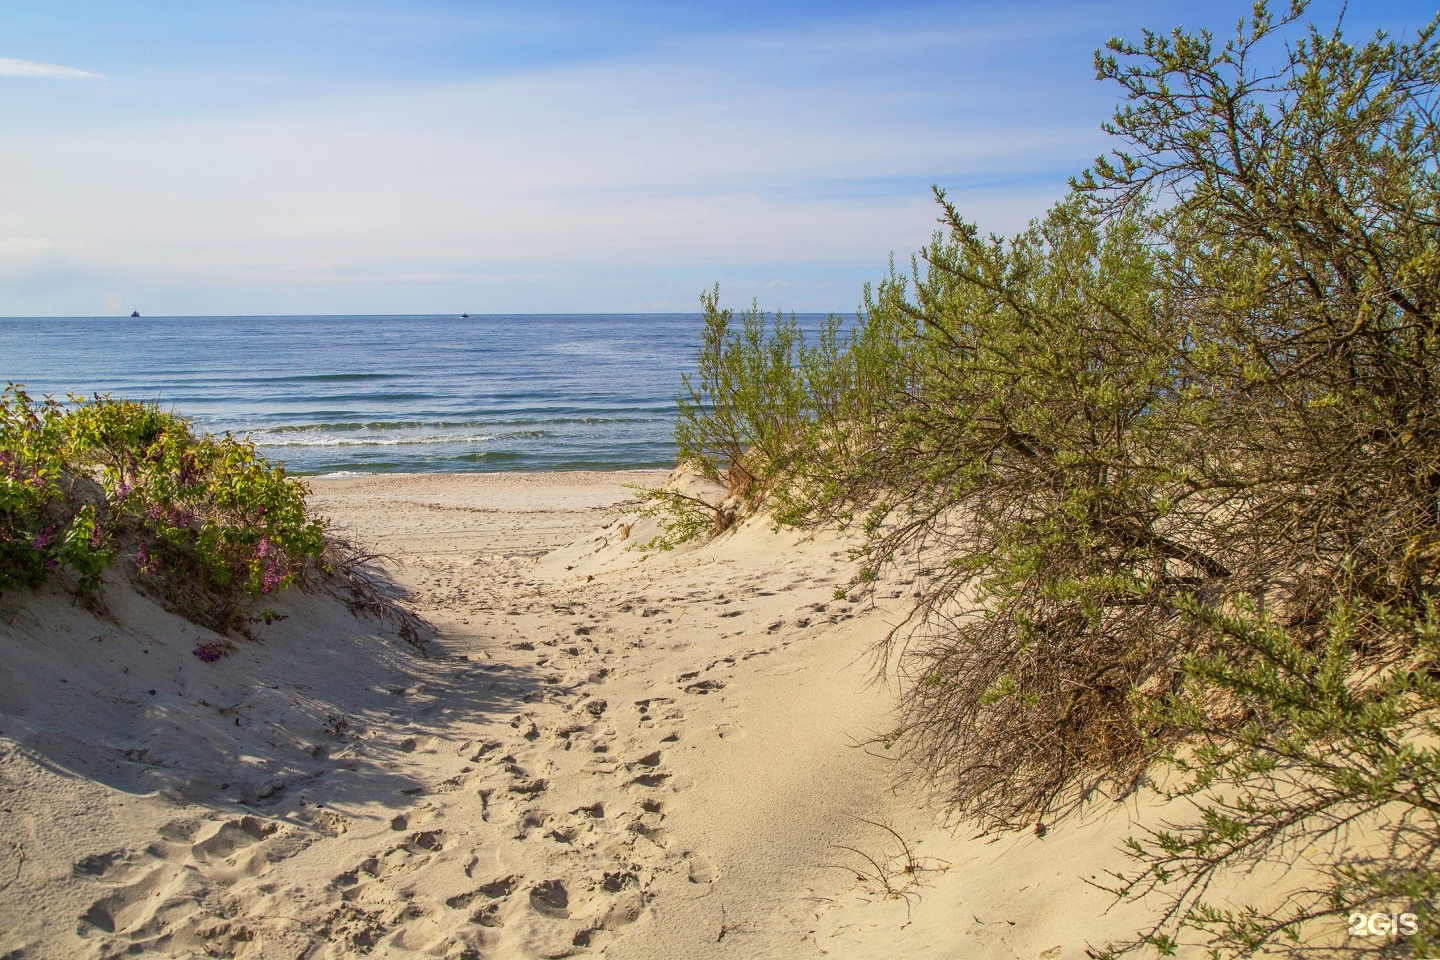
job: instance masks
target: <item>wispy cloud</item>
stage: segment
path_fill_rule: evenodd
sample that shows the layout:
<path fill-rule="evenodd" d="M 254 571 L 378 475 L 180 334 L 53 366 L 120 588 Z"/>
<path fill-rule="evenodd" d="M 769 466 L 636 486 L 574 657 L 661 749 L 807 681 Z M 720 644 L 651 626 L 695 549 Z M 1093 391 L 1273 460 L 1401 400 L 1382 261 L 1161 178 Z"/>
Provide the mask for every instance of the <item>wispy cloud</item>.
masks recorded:
<path fill-rule="evenodd" d="M 134 303 L 147 313 L 409 312 L 428 309 L 600 311 L 666 303 L 688 310 L 715 281 L 738 303 L 755 296 L 787 309 L 850 309 L 895 253 L 903 261 L 938 228 L 932 182 L 986 232 L 1012 233 L 1040 214 L 1105 144 L 1098 126 L 1111 102 L 1092 77 L 1093 33 L 1140 0 L 1035 0 L 1018 14 L 976 0 L 899 0 L 916 15 L 898 19 L 858 0 L 828 0 L 826 16 L 710 17 L 681 2 L 667 24 L 651 24 L 644 0 L 534 0 L 519 13 L 477 14 L 453 0 L 316 0 L 308 5 L 261 4 L 221 32 L 199 22 L 151 27 L 175 43 L 163 66 L 132 58 L 148 44 L 43 46 L 44 35 L 13 49 L 124 73 L 124 87 L 103 98 L 63 96 L 62 84 L 11 84 L 17 95 L 0 97 L 0 127 L 6 130 L 0 189 L 0 314 L 88 313 Z M 312 64 L 301 48 L 340 10 L 344 15 L 335 56 Z M 0 59 L 0 76 L 53 76 L 67 68 Z M 288 35 L 277 10 L 309 11 Z M 291 38 L 278 52 L 261 42 L 261 30 Z M 765 8 L 812 5 L 814 0 L 765 0 Z M 762 0 L 735 0 L 727 9 L 760 9 Z"/>
<path fill-rule="evenodd" d="M 73 67 L 12 58 L 0 58 L 0 76 L 21 77 L 31 77 L 55 79 L 72 79 L 103 80 L 108 78 L 103 74 Z"/>

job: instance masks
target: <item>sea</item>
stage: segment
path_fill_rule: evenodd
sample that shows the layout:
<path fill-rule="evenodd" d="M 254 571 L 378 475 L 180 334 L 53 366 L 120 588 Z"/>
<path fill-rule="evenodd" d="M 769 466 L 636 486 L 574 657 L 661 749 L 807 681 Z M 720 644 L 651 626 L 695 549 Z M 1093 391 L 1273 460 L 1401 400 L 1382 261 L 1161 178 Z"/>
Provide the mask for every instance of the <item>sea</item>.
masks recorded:
<path fill-rule="evenodd" d="M 296 316 L 113 318 L 0 318 L 0 379 L 23 384 L 32 396 L 101 395 L 156 403 L 208 432 L 249 436 L 263 455 L 299 475 L 405 472 L 538 471 L 673 467 L 673 423 L 682 374 L 694 370 L 702 322 L 698 313 L 599 315 Z"/>

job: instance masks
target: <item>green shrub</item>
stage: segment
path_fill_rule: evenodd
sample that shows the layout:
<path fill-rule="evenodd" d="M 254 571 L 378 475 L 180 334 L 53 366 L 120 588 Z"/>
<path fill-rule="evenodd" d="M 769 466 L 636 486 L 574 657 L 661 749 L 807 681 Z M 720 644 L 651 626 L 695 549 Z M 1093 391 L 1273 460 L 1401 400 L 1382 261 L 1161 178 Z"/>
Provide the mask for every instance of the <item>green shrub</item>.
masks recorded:
<path fill-rule="evenodd" d="M 704 323 L 696 376 L 683 375 L 675 436 L 679 460 L 693 464 L 703 476 L 726 481 L 731 493 L 758 498 L 773 477 L 784 470 L 806 426 L 801 383 L 794 374 L 805 340 L 792 316 L 788 321 L 776 313 L 768 330 L 764 313 L 756 305 L 742 315 L 739 329 L 735 328 L 733 311 L 718 308 L 718 287 L 701 296 Z"/>
<path fill-rule="evenodd" d="M 1127 948 L 1151 945 L 1163 953 L 1197 935 L 1212 956 L 1243 958 L 1265 952 L 1315 956 L 1315 943 L 1328 938 L 1341 953 L 1434 957 L 1440 947 L 1440 684 L 1440 613 L 1433 598 L 1417 609 L 1363 608 L 1337 601 L 1319 645 L 1301 642 L 1283 623 L 1251 611 L 1223 614 L 1195 605 L 1188 612 L 1218 640 L 1212 651 L 1186 658 L 1183 686 L 1155 711 L 1154 721 L 1187 731 L 1184 743 L 1165 752 L 1180 780 L 1163 791 L 1168 798 L 1189 800 L 1190 819 L 1129 841 L 1138 870 L 1116 876 L 1115 894 L 1128 898 L 1157 892 L 1168 904 L 1156 924 Z M 1277 902 L 1246 905 L 1214 902 L 1206 892 L 1224 874 L 1295 863 L 1312 873 Z M 1407 928 L 1376 937 L 1367 929 L 1356 937 L 1345 933 L 1357 916 L 1410 914 Z"/>
<path fill-rule="evenodd" d="M 102 398 L 36 402 L 13 383 L 0 396 L 0 589 L 14 585 L 36 586 L 55 574 L 72 581 L 78 593 L 93 593 L 106 566 L 122 554 L 140 583 L 156 592 L 169 606 L 198 623 L 223 631 L 246 630 L 245 603 L 289 586 L 325 552 L 325 524 L 307 515 L 304 485 L 262 458 L 247 440 L 198 434 L 187 420 L 146 404 Z"/>
<path fill-rule="evenodd" d="M 0 396 L 0 590 L 13 585 L 38 586 L 55 570 L 64 568 L 78 576 L 78 587 L 87 593 L 97 585 L 99 572 L 110 559 L 108 531 L 102 529 L 96 503 L 85 503 L 73 494 L 75 476 L 69 472 L 67 422 L 62 408 L 53 402 L 35 403 L 19 388 L 10 384 Z"/>
<path fill-rule="evenodd" d="M 660 530 L 649 540 L 632 544 L 627 548 L 646 553 L 658 550 L 665 551 L 722 532 L 732 524 L 735 518 L 724 503 L 712 503 L 700 496 L 687 493 L 670 485 L 665 485 L 657 488 L 638 485 L 630 488 L 639 501 L 637 517 L 655 519 Z"/>
<path fill-rule="evenodd" d="M 919 602 L 883 648 L 902 678 L 899 726 L 883 740 L 957 809 L 995 827 L 1053 817 L 1107 779 L 1126 790 L 1154 759 L 1199 756 L 1201 774 L 1186 791 L 1212 805 L 1207 820 L 1135 847 L 1148 870 L 1126 890 L 1180 883 L 1170 925 L 1150 941 L 1163 949 L 1178 926 L 1210 930 L 1216 952 L 1245 956 L 1337 910 L 1410 906 L 1434 915 L 1436 800 L 1434 610 L 1440 552 L 1440 126 L 1433 118 L 1440 68 L 1435 22 L 1404 44 L 1382 36 L 1358 45 L 1313 29 L 1292 37 L 1304 3 L 1275 18 L 1261 2 L 1228 43 L 1181 30 L 1110 45 L 1096 60 L 1100 77 L 1119 83 L 1126 99 L 1107 127 L 1121 147 L 1074 181 L 1072 194 L 1016 238 L 985 237 L 937 192 L 946 231 L 870 295 L 854 328 L 811 351 L 780 326 L 731 335 L 711 293 L 700 390 L 682 410 L 687 449 L 765 465 L 764 487 L 785 522 L 856 524 L 864 539 L 861 587 L 889 566 L 917 578 Z M 1226 916 L 1202 902 L 1206 882 L 1255 859 L 1293 855 L 1292 839 L 1320 837 L 1314 867 L 1329 879 L 1313 898 Z M 1434 928 L 1384 947 L 1398 956 L 1434 949 Z M 1355 833 L 1350 847 L 1328 830 L 1339 810 Z M 1225 802 L 1201 793 L 1212 784 L 1229 788 Z M 1301 800 L 1276 789 L 1280 781 L 1300 785 Z"/>

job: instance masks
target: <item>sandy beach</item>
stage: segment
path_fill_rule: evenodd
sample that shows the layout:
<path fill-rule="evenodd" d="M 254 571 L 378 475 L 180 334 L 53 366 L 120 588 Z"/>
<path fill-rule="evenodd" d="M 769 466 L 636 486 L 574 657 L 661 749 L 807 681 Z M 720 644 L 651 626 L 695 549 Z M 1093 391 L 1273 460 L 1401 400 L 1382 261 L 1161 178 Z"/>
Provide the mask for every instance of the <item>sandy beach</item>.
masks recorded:
<path fill-rule="evenodd" d="M 165 612 L 112 577 L 102 617 L 57 592 L 5 596 L 0 625 L 0 956 L 7 960 L 124 956 L 274 958 L 398 957 L 531 958 L 1085 957 L 1087 948 L 1134 931 L 1145 915 L 1088 883 L 1125 864 L 1117 845 L 1154 809 L 1101 797 L 1047 833 L 988 836 L 944 821 L 871 740 L 886 730 L 893 691 L 878 680 L 870 652 L 904 600 L 905 584 L 886 585 L 875 605 L 836 596 L 853 572 L 846 543 L 831 534 L 776 533 L 759 517 L 710 544 L 648 555 L 630 548 L 653 535 L 652 522 L 636 518 L 629 484 L 662 482 L 663 472 L 371 476 L 311 481 L 314 508 L 379 553 L 396 592 L 432 626 L 423 658 L 381 623 L 353 617 L 334 599 L 290 591 L 273 605 L 281 619 L 213 665 L 191 654 L 206 632 Z"/>

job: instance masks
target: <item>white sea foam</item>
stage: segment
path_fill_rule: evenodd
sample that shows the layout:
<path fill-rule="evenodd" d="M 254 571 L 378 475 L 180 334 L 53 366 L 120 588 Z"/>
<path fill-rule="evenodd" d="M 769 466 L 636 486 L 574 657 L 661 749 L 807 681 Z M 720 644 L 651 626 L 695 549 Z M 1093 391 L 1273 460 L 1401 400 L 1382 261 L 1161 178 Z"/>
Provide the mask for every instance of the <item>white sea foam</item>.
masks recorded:
<path fill-rule="evenodd" d="M 259 448 L 305 447 L 355 447 L 454 444 L 477 444 L 496 440 L 494 435 L 436 435 L 416 437 L 379 437 L 357 438 L 349 436 L 318 436 L 300 437 L 288 436 L 283 439 L 272 439 L 264 435 L 253 435 L 252 438 Z"/>

